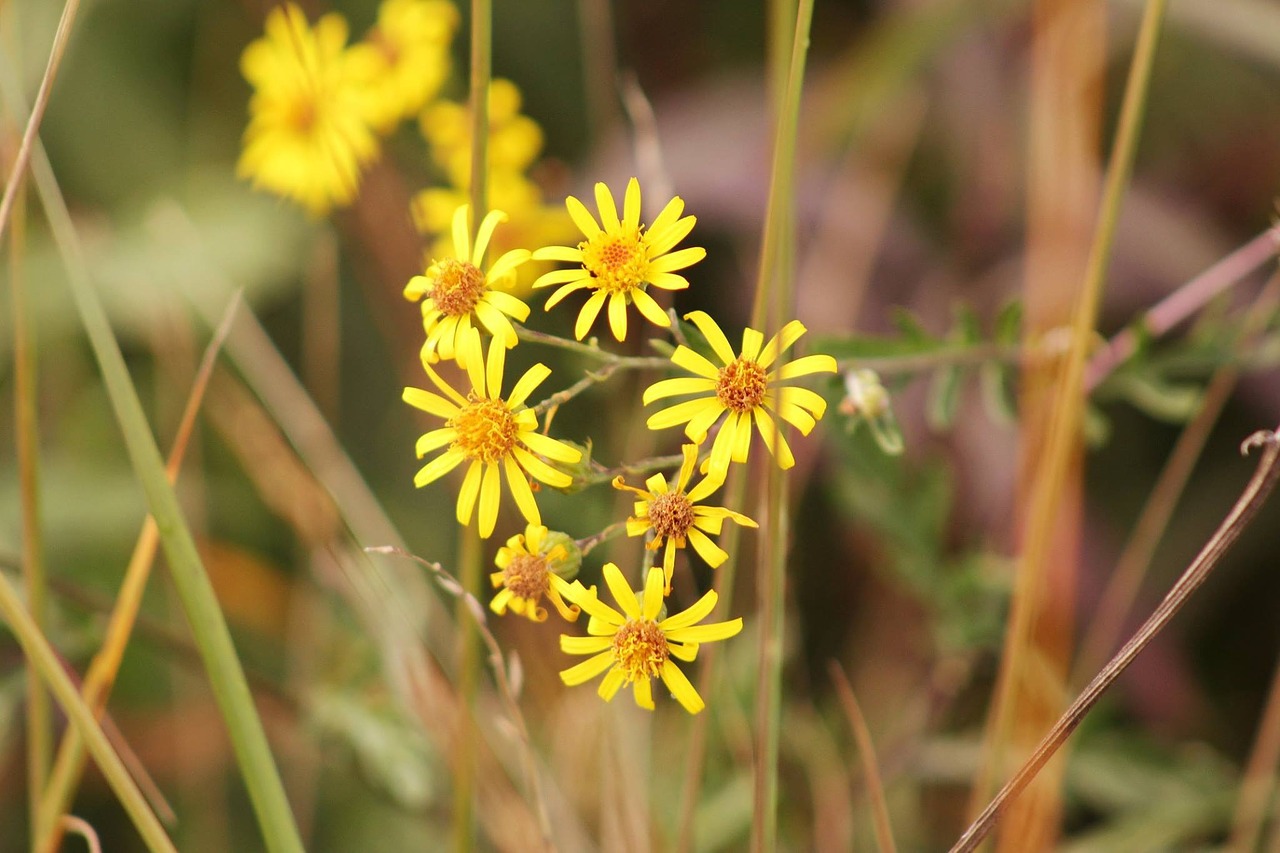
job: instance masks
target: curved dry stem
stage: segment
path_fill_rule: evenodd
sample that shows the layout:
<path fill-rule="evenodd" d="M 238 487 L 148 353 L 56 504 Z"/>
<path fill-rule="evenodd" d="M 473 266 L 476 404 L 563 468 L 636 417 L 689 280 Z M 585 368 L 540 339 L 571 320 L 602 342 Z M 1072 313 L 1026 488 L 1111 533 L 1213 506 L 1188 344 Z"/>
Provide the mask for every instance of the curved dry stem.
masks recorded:
<path fill-rule="evenodd" d="M 1010 804 L 1033 779 L 1079 725 L 1092 706 L 1168 623 L 1207 578 L 1222 557 L 1252 520 L 1280 477 L 1280 432 L 1260 430 L 1242 444 L 1242 453 L 1260 445 L 1265 449 L 1257 469 L 1229 514 L 1149 618 L 1124 646 L 1090 682 L 1039 743 L 1028 759 L 973 822 L 951 849 L 951 853 L 966 853 L 975 849 L 994 827 Z"/>

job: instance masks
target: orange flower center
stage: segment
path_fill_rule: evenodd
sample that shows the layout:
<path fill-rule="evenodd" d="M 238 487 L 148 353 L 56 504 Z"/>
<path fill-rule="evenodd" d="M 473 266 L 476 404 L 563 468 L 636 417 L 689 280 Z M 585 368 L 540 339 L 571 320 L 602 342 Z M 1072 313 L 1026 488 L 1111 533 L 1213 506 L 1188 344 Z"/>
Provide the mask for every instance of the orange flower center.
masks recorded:
<path fill-rule="evenodd" d="M 448 316 L 461 317 L 470 314 L 487 290 L 485 275 L 472 264 L 454 259 L 447 259 L 433 263 L 429 276 L 434 284 L 430 294 L 438 311 Z"/>
<path fill-rule="evenodd" d="M 503 585 L 517 597 L 533 601 L 537 601 L 547 591 L 549 579 L 547 560 L 543 557 L 529 554 L 518 554 L 512 558 L 503 572 Z"/>
<path fill-rule="evenodd" d="M 694 512 L 692 504 L 686 495 L 681 492 L 672 492 L 657 495 L 649 502 L 649 519 L 655 533 L 655 543 L 669 537 L 683 539 L 694 522 Z"/>
<path fill-rule="evenodd" d="M 383 28 L 374 26 L 369 32 L 366 38 L 379 52 L 388 67 L 395 68 L 399 63 L 401 54 L 400 47 L 392 37 Z"/>
<path fill-rule="evenodd" d="M 319 112 L 318 105 L 310 87 L 305 87 L 300 91 L 296 92 L 289 105 L 288 124 L 299 136 L 309 137 L 315 129 L 319 121 Z"/>
<path fill-rule="evenodd" d="M 663 665 L 670 655 L 665 634 L 656 622 L 648 620 L 628 620 L 615 634 L 612 646 L 617 666 L 622 669 L 628 682 L 641 678 L 651 678 L 659 676 Z"/>
<path fill-rule="evenodd" d="M 625 292 L 644 284 L 648 270 L 647 253 L 638 233 L 633 234 L 601 232 L 587 241 L 579 243 L 578 249 L 582 252 L 584 266 L 593 276 L 597 287 L 608 292 Z"/>
<path fill-rule="evenodd" d="M 516 443 L 518 428 L 515 417 L 501 399 L 472 399 L 459 413 L 449 420 L 447 424 L 458 432 L 450 448 L 461 451 L 468 459 L 491 463 L 507 457 Z"/>
<path fill-rule="evenodd" d="M 720 370 L 716 385 L 716 393 L 719 401 L 724 407 L 740 414 L 751 411 L 762 403 L 767 390 L 767 375 L 764 369 L 755 361 L 739 358 Z"/>

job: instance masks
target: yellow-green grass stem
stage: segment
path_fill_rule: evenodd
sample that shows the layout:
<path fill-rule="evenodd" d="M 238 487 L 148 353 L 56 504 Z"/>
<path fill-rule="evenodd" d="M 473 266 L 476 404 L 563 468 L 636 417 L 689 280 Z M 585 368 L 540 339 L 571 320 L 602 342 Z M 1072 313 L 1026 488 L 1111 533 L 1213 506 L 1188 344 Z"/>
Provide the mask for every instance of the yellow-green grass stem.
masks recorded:
<path fill-rule="evenodd" d="M 57 655 L 22 604 L 17 591 L 5 574 L 0 571 L 0 616 L 13 632 L 23 650 L 29 665 L 37 671 L 66 713 L 69 720 L 80 732 L 97 764 L 150 851 L 176 851 L 174 846 L 99 725 L 93 713 L 80 697 Z"/>
<path fill-rule="evenodd" d="M 786 584 L 785 571 L 789 524 L 786 496 L 789 477 L 784 470 L 771 468 L 769 475 L 764 543 L 759 553 L 758 610 L 760 633 L 759 674 L 756 715 L 754 807 L 751 848 L 759 852 L 777 848 L 778 763 L 781 721 L 781 686 Z M 784 92 L 777 107 L 777 122 L 769 193 L 761 249 L 759 274 L 752 319 L 767 318 L 766 328 L 777 328 L 793 302 L 792 273 L 794 249 L 794 185 L 797 127 L 813 7 L 813 0 L 800 0 L 797 6 Z M 774 27 L 784 25 L 775 15 Z M 783 439 L 789 430 L 780 424 Z M 782 62 L 784 57 L 775 55 L 773 61 Z M 770 43 L 781 41 L 775 34 Z"/>
<path fill-rule="evenodd" d="M 53 172 L 42 152 L 32 160 L 32 172 L 57 245 L 67 264 L 68 277 L 77 308 L 97 360 L 135 472 L 143 487 L 150 511 L 156 520 L 171 573 L 207 673 L 216 701 L 227 726 L 239 767 L 269 851 L 302 851 L 301 841 L 263 729 L 226 623 L 175 494 L 166 477 L 162 459 L 111 326 L 93 284 L 81 246 Z"/>
<path fill-rule="evenodd" d="M 1002 660 L 982 758 L 971 799 L 972 811 L 987 799 L 993 777 L 1003 765 L 1003 749 L 1010 725 L 1011 699 L 1025 659 L 1039 594 L 1041 569 L 1048 557 L 1063 495 L 1060 486 L 1067 472 L 1070 458 L 1079 441 L 1084 401 L 1083 379 L 1121 207 L 1132 170 L 1146 101 L 1159 31 L 1168 0 L 1149 0 L 1142 20 L 1122 102 L 1116 134 L 1108 163 L 1101 206 L 1087 262 L 1083 287 L 1073 318 L 1071 344 L 1063 367 L 1041 469 L 1032 492 L 1023 552 L 1019 558 L 1009 626 L 1006 632 Z"/>
<path fill-rule="evenodd" d="M 473 849 L 475 840 L 476 739 L 478 735 L 473 716 L 478 683 L 480 659 L 476 628 L 464 611 L 465 601 L 460 597 L 455 608 L 455 625 L 458 632 L 458 687 L 461 709 L 454 753 L 453 820 L 454 849 L 460 853 Z M 470 74 L 471 154 L 469 194 L 472 222 L 479 223 L 487 211 L 488 144 L 489 130 L 489 93 L 491 78 L 493 13 L 491 0 L 471 0 Z M 459 575 L 464 591 L 472 595 L 478 595 L 483 550 L 475 528 L 465 527 L 459 533 Z"/>
<path fill-rule="evenodd" d="M 139 535 L 111 611 L 101 648 L 90 663 L 81 686 L 81 697 L 96 715 L 102 715 L 136 623 L 160 537 L 153 517 L 148 516 Z M 54 853 L 59 847 L 62 834 L 62 818 L 68 809 L 83 773 L 86 758 L 85 743 L 74 727 L 65 733 L 59 745 L 47 785 L 42 790 L 35 835 L 38 853 Z M 166 474 L 171 484 L 176 482 L 216 360 L 241 300 L 238 291 L 233 297 L 205 352 L 186 403 L 166 466 Z"/>

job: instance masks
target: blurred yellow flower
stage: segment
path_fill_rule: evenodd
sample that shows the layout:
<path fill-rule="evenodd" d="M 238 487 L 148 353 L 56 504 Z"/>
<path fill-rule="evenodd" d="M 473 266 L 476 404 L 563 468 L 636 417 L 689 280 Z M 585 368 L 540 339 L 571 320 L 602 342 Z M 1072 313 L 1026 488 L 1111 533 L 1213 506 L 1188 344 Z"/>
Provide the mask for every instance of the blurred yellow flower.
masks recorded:
<path fill-rule="evenodd" d="M 714 422 L 727 413 L 713 444 L 708 469 L 714 475 L 724 477 L 730 462 L 747 462 L 751 439 L 753 418 L 760 436 L 783 469 L 794 466 L 794 458 L 774 419 L 775 414 L 807 436 L 826 410 L 826 400 L 811 390 L 779 384 L 793 378 L 821 372 L 835 373 L 838 365 L 830 355 L 809 355 L 789 362 L 774 370 L 770 370 L 781 354 L 791 347 L 807 329 L 797 320 L 788 323 L 765 344 L 762 332 L 748 328 L 744 330 L 740 355 L 736 356 L 722 330 L 708 314 L 697 310 L 685 316 L 704 334 L 720 366 L 681 344 L 671 357 L 673 362 L 696 376 L 660 380 L 646 390 L 642 399 L 646 405 L 656 399 L 685 394 L 708 394 L 661 410 L 647 418 L 649 429 L 662 429 L 686 422 L 685 433 L 694 443 L 702 444 Z"/>
<path fill-rule="evenodd" d="M 723 484 L 723 478 L 708 474 L 691 490 L 686 491 L 697 463 L 699 445 L 685 444 L 682 449 L 684 459 L 672 489 L 663 474 L 655 474 L 646 480 L 647 491 L 626 485 L 620 475 L 613 480 L 613 487 L 634 492 L 640 499 L 634 505 L 635 516 L 627 520 L 628 536 L 638 536 L 652 530 L 655 535 L 647 547 L 654 551 L 665 545 L 662 566 L 665 578 L 665 592 L 670 593 L 676 549 L 684 548 L 688 542 L 713 569 L 727 560 L 728 554 L 711 540 L 706 534 L 719 535 L 725 519 L 753 528 L 758 525 L 748 517 L 723 507 L 699 506 L 699 502 L 711 495 Z"/>
<path fill-rule="evenodd" d="M 575 337 L 581 341 L 608 300 L 608 321 L 615 339 L 623 341 L 627 331 L 627 304 L 632 301 L 643 316 L 657 326 L 670 326 L 669 317 L 646 291 L 648 285 L 668 290 L 688 288 L 688 280 L 674 273 L 703 259 L 707 253 L 700 246 L 670 251 L 689 234 L 697 219 L 693 216 L 680 217 L 684 206 L 678 195 L 670 201 L 647 230 L 640 224 L 641 196 L 638 181 L 632 177 L 625 191 L 623 217 L 619 219 L 613 196 L 604 182 L 595 184 L 595 197 L 600 217 L 599 223 L 573 195 L 565 199 L 568 212 L 587 239 L 572 247 L 552 246 L 535 250 L 534 259 L 572 262 L 579 266 L 546 273 L 535 282 L 534 288 L 562 284 L 545 303 L 548 311 L 569 293 L 586 288 L 594 291 L 582 307 L 575 325 Z"/>
<path fill-rule="evenodd" d="M 463 463 L 469 463 L 457 502 L 456 515 L 459 524 L 469 525 L 478 500 L 480 537 L 489 538 L 495 526 L 500 502 L 500 470 L 505 472 L 508 488 L 527 522 L 540 525 L 541 519 L 527 476 L 559 489 L 571 485 L 572 477 L 548 464 L 538 456 L 569 464 L 580 461 L 581 451 L 539 433 L 536 413 L 524 405 L 528 397 L 552 372 L 544 364 L 535 364 L 518 380 L 508 398 L 501 397 L 506 348 L 498 341 L 490 341 L 487 360 L 483 355 L 478 331 L 472 328 L 459 344 L 469 350 L 466 360 L 471 389 L 465 397 L 447 384 L 424 360 L 424 369 L 440 394 L 412 387 L 404 388 L 403 399 L 415 407 L 447 420 L 445 426 L 422 435 L 415 444 L 418 459 L 448 444 L 448 449 L 421 468 L 415 477 L 415 487 L 426 486 Z"/>
<path fill-rule="evenodd" d="M 501 173 L 506 172 L 523 173 L 535 162 L 542 150 L 544 140 L 542 130 L 534 120 L 520 113 L 521 95 L 515 84 L 506 79 L 494 79 L 489 89 L 489 135 L 487 157 L 490 170 Z M 465 190 L 470 186 L 471 152 L 471 115 L 468 105 L 440 99 L 428 106 L 420 116 L 420 130 L 429 147 L 432 159 L 441 167 L 451 184 Z"/>
<path fill-rule="evenodd" d="M 382 134 L 391 131 L 398 122 L 419 112 L 439 90 L 451 71 L 450 43 L 458 26 L 460 17 L 455 5 L 447 0 L 384 0 L 379 9 L 377 21 L 362 41 L 351 48 L 351 58 L 369 100 L 368 113 L 371 124 Z"/>
<path fill-rule="evenodd" d="M 491 601 L 490 607 L 497 615 L 504 615 L 507 609 L 534 622 L 546 621 L 548 613 L 539 603 L 543 597 L 550 600 L 562 617 L 569 621 L 576 621 L 580 612 L 578 606 L 566 604 L 563 597 L 572 585 L 561 575 L 570 562 L 570 555 L 565 545 L 555 540 L 563 535 L 551 535 L 545 526 L 529 523 L 524 534 L 513 535 L 497 553 L 494 564 L 502 571 L 489 574 L 493 588 L 500 590 Z M 572 569 L 575 574 L 577 567 L 574 563 Z"/>
<path fill-rule="evenodd" d="M 570 654 L 590 654 L 594 656 L 560 673 L 562 681 L 569 686 L 581 684 L 608 670 L 597 691 L 608 702 L 622 686 L 634 683 L 634 699 L 641 708 L 653 710 L 651 679 L 661 678 L 678 702 L 693 715 L 705 708 L 705 703 L 672 658 L 688 662 L 694 661 L 700 644 L 730 638 L 742 631 L 742 618 L 703 625 L 696 624 L 714 609 L 718 595 L 712 589 L 687 610 L 659 621 L 664 602 L 662 569 L 651 567 L 639 601 L 615 564 L 607 563 L 603 570 L 605 580 L 622 613 L 600 601 L 594 588 L 587 589 L 579 585 L 568 590 L 567 596 L 590 615 L 587 637 L 561 636 L 561 650 Z"/>
<path fill-rule="evenodd" d="M 481 223 L 473 247 L 469 227 L 469 205 L 463 204 L 455 210 L 452 222 L 452 254 L 432 261 L 424 275 L 414 276 L 405 287 L 403 296 L 412 301 L 422 299 L 422 310 L 426 339 L 422 351 L 423 362 L 434 362 L 440 358 L 455 359 L 466 369 L 466 353 L 459 345 L 470 329 L 482 326 L 505 348 L 514 347 L 519 340 L 507 316 L 524 321 L 530 312 L 528 306 L 513 295 L 497 288 L 509 286 L 515 270 L 530 257 L 527 249 L 514 249 L 503 254 L 486 273 L 483 269 L 483 259 L 497 224 L 506 220 L 506 214 L 498 210 L 490 211 Z"/>
<path fill-rule="evenodd" d="M 253 185 L 298 202 L 314 216 L 325 215 L 332 207 L 351 203 L 358 191 L 361 169 L 378 156 L 378 141 L 368 123 L 367 104 L 346 48 L 347 22 L 337 14 L 324 15 L 312 30 L 300 8 L 291 3 L 273 8 L 266 17 L 264 37 L 249 44 L 241 58 L 241 72 L 254 89 L 249 106 L 250 116 L 237 169 L 238 176 L 251 179 Z"/>

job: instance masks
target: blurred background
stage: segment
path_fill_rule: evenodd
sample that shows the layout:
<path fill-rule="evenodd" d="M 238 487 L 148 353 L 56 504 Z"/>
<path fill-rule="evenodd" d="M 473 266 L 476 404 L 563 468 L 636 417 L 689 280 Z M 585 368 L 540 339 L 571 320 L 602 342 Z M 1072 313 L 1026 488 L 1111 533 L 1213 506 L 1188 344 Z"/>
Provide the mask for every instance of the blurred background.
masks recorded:
<path fill-rule="evenodd" d="M 399 400 L 404 385 L 422 385 L 420 313 L 400 295 L 435 240 L 423 190 L 450 186 L 425 124 L 409 120 L 387 137 L 354 205 L 319 220 L 235 177 L 250 91 L 237 66 L 269 7 L 225 0 L 85 0 L 40 133 L 163 452 L 168 450 L 209 334 L 237 288 L 266 336 L 232 334 L 213 378 L 177 486 L 236 639 L 309 850 L 438 849 L 450 835 L 451 777 L 430 692 L 408 676 L 425 653 L 451 672 L 451 606 L 413 563 L 359 553 L 395 541 L 449 569 L 457 557 L 453 483 L 414 490 L 413 440 L 432 423 Z M 901 308 L 934 340 L 992 341 L 1002 305 L 1021 303 L 1028 335 L 1063 325 L 1086 242 L 1141 6 L 1136 0 L 1078 4 L 948 0 L 818 0 L 797 156 L 797 317 L 809 327 L 808 350 L 882 357 L 902 351 Z M 1010 371 L 948 370 L 946 358 L 884 373 L 906 449 L 891 458 L 839 406 L 846 390 L 838 377 L 820 387 L 832 408 L 796 456 L 779 833 L 786 850 L 872 848 L 867 790 L 827 663 L 840 662 L 868 716 L 900 849 L 944 850 L 962 829 L 1001 648 L 1020 513 L 1019 436 L 1026 400 L 1008 396 Z M 641 177 L 648 219 L 675 193 L 699 221 L 687 243 L 708 249 L 674 308 L 710 310 L 735 341 L 749 316 L 768 181 L 771 133 L 763 1 L 494 0 L 493 74 L 513 82 L 542 142 L 523 171 L 541 195 L 531 233 L 552 244 L 578 239 L 556 215 L 564 196 Z M 1277 508 L 1266 508 L 1204 589 L 1103 700 L 1069 750 L 1058 848 L 1068 850 L 1213 849 L 1225 843 L 1280 649 Z M 1177 0 L 1162 33 L 1131 188 L 1123 207 L 1099 325 L 1106 336 L 1272 224 L 1280 151 L 1280 7 L 1263 0 Z M 1209 374 L 1226 362 L 1247 368 L 1204 449 L 1124 626 L 1137 626 L 1216 527 L 1253 470 L 1236 450 L 1244 436 L 1280 421 L 1274 322 L 1244 356 L 1230 342 L 1271 263 L 1144 350 L 1127 382 L 1104 385 L 1093 400 L 1078 519 L 1078 575 L 1059 603 L 1085 631 L 1125 541 Z M 42 532 L 51 587 L 49 638 L 78 672 L 94 652 L 146 509 L 67 287 L 65 268 L 34 199 L 26 212 L 25 276 L 38 357 Z M 663 696 L 653 717 L 560 685 L 557 625 L 490 620 L 524 668 L 522 707 L 548 780 L 555 828 L 565 849 L 667 849 L 677 840 L 690 718 Z M 261 842 L 228 742 L 161 559 L 110 704 L 110 718 L 176 814 L 171 834 L 180 850 L 258 849 Z M 722 649 L 711 707 L 696 849 L 742 850 L 752 821 L 750 717 L 755 696 L 754 534 L 744 535 L 733 611 L 748 628 Z M 618 376 L 564 407 L 554 429 L 612 466 L 634 451 L 674 453 L 676 438 L 638 430 L 639 390 L 654 377 Z M 24 662 L 14 637 L 0 628 L 0 852 L 25 849 Z M 14 436 L 12 310 L 6 298 L 0 316 L 0 570 L 19 577 L 23 541 Z M 14 1 L 0 9 L 0 71 L 34 97 L 60 6 Z M 502 768 L 502 730 L 481 776 L 479 847 L 520 850 L 520 775 Z M 545 523 L 582 538 L 625 516 L 629 501 L 542 492 Z M 104 781 L 91 769 L 73 806 L 112 850 L 143 849 Z M 557 371 L 544 391 L 566 388 L 590 363 L 526 344 L 511 354 L 516 371 L 539 359 Z M 466 8 L 441 98 L 466 101 Z M 377 3 L 355 0 L 306 12 L 341 12 L 357 39 L 376 21 Z M 595 581 L 604 558 L 635 566 L 641 545 L 621 539 L 588 558 L 583 578 Z M 543 313 L 537 296 L 529 325 L 567 336 L 574 312 Z M 715 578 L 701 563 L 676 583 L 689 600 Z M 521 524 L 508 505 L 484 559 Z M 6 148 L 21 130 L 8 111 Z"/>

